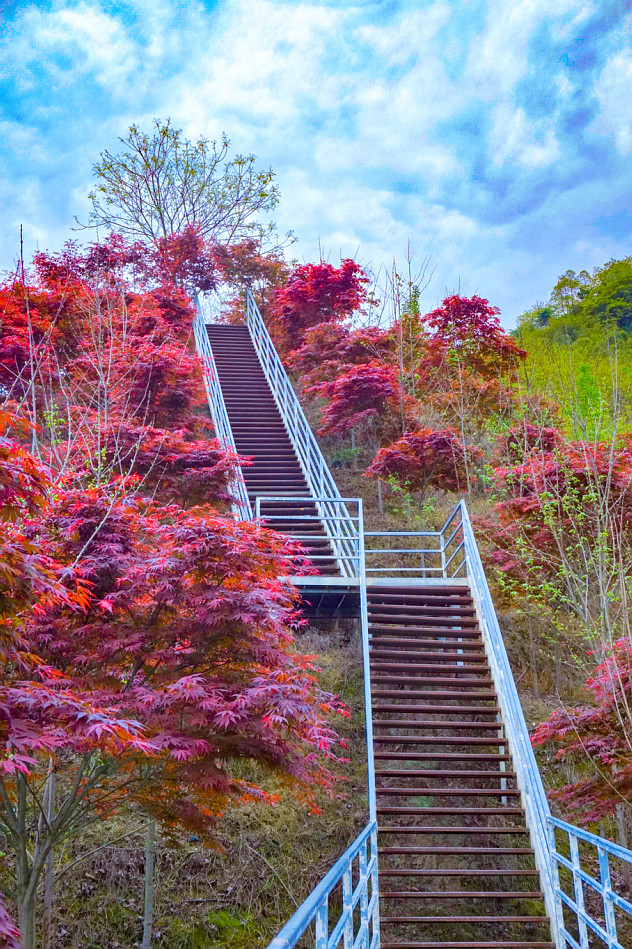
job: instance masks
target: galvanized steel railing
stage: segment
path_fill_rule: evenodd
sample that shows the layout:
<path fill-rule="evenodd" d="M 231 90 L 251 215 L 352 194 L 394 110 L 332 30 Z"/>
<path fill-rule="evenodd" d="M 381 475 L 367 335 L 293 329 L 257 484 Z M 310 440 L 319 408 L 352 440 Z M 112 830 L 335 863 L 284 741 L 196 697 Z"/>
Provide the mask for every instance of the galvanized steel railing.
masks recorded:
<path fill-rule="evenodd" d="M 465 558 L 461 519 L 461 507 L 457 506 L 440 531 L 365 532 L 367 557 L 372 565 L 366 567 L 367 575 L 396 576 L 413 579 L 420 578 L 451 579 L 465 574 Z M 389 544 L 390 538 L 396 541 L 395 547 Z"/>
<path fill-rule="evenodd" d="M 353 532 L 352 519 L 340 504 L 342 498 L 316 440 L 269 334 L 252 294 L 248 289 L 246 296 L 246 322 L 261 365 L 313 497 L 319 499 L 317 505 L 321 521 L 332 542 L 333 554 L 338 560 L 342 576 L 349 576 L 346 565 L 353 548 Z"/>
<path fill-rule="evenodd" d="M 340 945 L 346 949 L 379 949 L 379 897 L 377 871 L 377 826 L 374 819 L 365 828 L 268 946 L 268 949 L 292 949 L 311 924 L 315 920 L 315 949 L 337 949 Z M 336 920 L 331 919 L 332 895 L 340 907 Z M 355 863 L 358 883 L 353 885 Z M 357 906 L 359 910 L 357 923 L 353 915 Z"/>
<path fill-rule="evenodd" d="M 625 944 L 619 939 L 616 915 L 617 909 L 629 916 L 632 928 L 632 903 L 618 894 L 613 887 L 613 877 L 610 858 L 614 858 L 632 871 L 632 852 L 616 844 L 549 815 L 547 819 L 550 851 L 554 865 L 554 885 L 555 907 L 558 935 L 558 948 L 563 949 L 592 949 L 596 945 L 614 949 L 629 949 L 631 942 Z M 587 910 L 584 886 L 601 898 L 601 912 L 596 920 L 597 910 Z M 561 854 L 556 837 L 556 830 L 568 852 L 568 856 Z M 596 865 L 597 878 L 586 868 L 591 864 Z M 564 889 L 560 879 L 560 867 L 564 877 L 568 892 Z M 565 916 L 571 918 L 568 923 Z M 600 942 L 594 940 L 595 935 Z"/>
<path fill-rule="evenodd" d="M 210 412 L 217 439 L 227 448 L 237 453 L 213 354 L 199 302 L 196 297 L 196 314 L 193 325 L 194 337 L 198 354 L 202 362 L 204 383 Z M 233 504 L 233 513 L 241 520 L 251 520 L 253 515 L 241 467 L 236 465 L 234 478 L 230 486 L 231 493 L 235 500 Z"/>

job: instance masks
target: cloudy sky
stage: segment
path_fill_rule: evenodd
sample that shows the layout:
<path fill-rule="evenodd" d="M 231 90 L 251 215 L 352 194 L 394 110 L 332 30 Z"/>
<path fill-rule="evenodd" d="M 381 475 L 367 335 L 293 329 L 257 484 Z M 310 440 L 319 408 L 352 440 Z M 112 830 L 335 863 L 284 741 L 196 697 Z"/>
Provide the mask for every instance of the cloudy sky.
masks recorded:
<path fill-rule="evenodd" d="M 404 262 L 409 241 L 414 262 L 429 256 L 436 270 L 423 302 L 430 308 L 449 290 L 485 296 L 501 308 L 507 326 L 536 301 L 546 299 L 558 275 L 632 254 L 632 0 L 335 0 L 167 0 L 0 2 L 0 269 L 14 266 L 22 223 L 27 254 L 38 247 L 56 250 L 72 235 L 73 216 L 86 220 L 93 164 L 105 148 L 113 152 L 132 121 L 149 131 L 153 117 L 169 118 L 191 138 L 228 134 L 236 151 L 256 154 L 261 165 L 275 168 L 283 198 L 273 217 L 282 231 L 292 229 L 298 238 L 291 255 L 308 260 L 318 259 L 319 245 L 333 263 L 348 255 L 376 268 Z"/>

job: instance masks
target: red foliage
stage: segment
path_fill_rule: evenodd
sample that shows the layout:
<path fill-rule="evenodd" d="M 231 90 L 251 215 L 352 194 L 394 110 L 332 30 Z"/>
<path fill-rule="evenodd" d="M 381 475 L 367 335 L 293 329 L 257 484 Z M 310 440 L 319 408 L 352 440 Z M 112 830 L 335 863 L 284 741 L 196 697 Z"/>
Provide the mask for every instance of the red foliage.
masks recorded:
<path fill-rule="evenodd" d="M 515 461 L 522 460 L 529 452 L 544 452 L 551 453 L 562 443 L 563 439 L 561 432 L 556 428 L 533 424 L 525 421 L 518 426 L 511 428 L 508 433 L 500 438 L 496 446 L 496 454 L 501 457 L 505 457 Z"/>
<path fill-rule="evenodd" d="M 392 478 L 402 487 L 412 493 L 418 492 L 423 495 L 429 486 L 444 491 L 462 492 L 468 489 L 467 465 L 475 464 L 483 455 L 481 449 L 464 446 L 455 431 L 451 429 L 435 431 L 429 428 L 423 428 L 413 432 L 409 432 L 392 444 L 381 449 L 366 474 L 371 477 L 384 480 Z"/>
<path fill-rule="evenodd" d="M 632 452 L 624 442 L 614 451 L 610 442 L 593 443 L 580 441 L 567 442 L 557 433 L 557 447 L 552 451 L 534 449 L 520 465 L 495 468 L 496 486 L 505 493 L 507 499 L 497 503 L 495 509 L 500 524 L 495 530 L 495 540 L 500 549 L 493 555 L 493 562 L 504 572 L 519 570 L 520 564 L 514 542 L 515 533 L 519 529 L 529 537 L 533 549 L 541 554 L 541 566 L 546 570 L 548 554 L 557 554 L 558 538 L 554 537 L 548 522 L 554 506 L 557 530 L 560 536 L 573 534 L 577 528 L 575 515 L 581 508 L 583 521 L 590 520 L 590 513 L 605 504 L 603 512 L 615 510 L 621 530 L 628 531 L 632 525 Z M 555 436 L 548 434 L 545 439 L 550 440 Z"/>
<path fill-rule="evenodd" d="M 42 544 L 54 547 L 60 562 L 75 563 L 92 590 L 89 606 L 80 614 L 61 609 L 48 612 L 29 625 L 29 634 L 40 656 L 66 676 L 76 695 L 141 723 L 154 754 L 168 756 L 161 771 L 161 786 L 153 784 L 144 806 L 159 811 L 162 821 L 174 822 L 169 807 L 184 807 L 190 822 L 211 824 L 228 799 L 261 792 L 231 776 L 229 762 L 249 755 L 299 782 L 331 785 L 332 778 L 315 753 L 331 756 L 337 738 L 322 716 L 340 707 L 334 697 L 319 691 L 309 659 L 296 653 L 289 625 L 296 620 L 294 587 L 276 578 L 283 573 L 287 548 L 285 540 L 252 524 L 239 524 L 210 515 L 209 511 L 183 512 L 179 507 L 118 500 L 103 489 L 63 491 L 41 527 Z"/>
<path fill-rule="evenodd" d="M 201 234 L 198 227 L 194 225 L 187 225 L 181 234 L 160 238 L 156 243 L 155 251 L 149 263 L 148 270 L 162 284 L 172 284 L 192 294 L 198 291 L 204 293 L 216 290 L 218 281 L 218 264 L 215 246 L 208 243 Z"/>
<path fill-rule="evenodd" d="M 455 295 L 443 299 L 441 307 L 426 315 L 425 321 L 432 333 L 427 345 L 427 353 L 422 361 L 425 367 L 440 367 L 451 357 L 457 357 L 462 365 L 484 378 L 494 377 L 514 367 L 526 354 L 502 328 L 498 317 L 501 310 L 490 305 L 488 301 L 477 296 L 469 298 Z"/>
<path fill-rule="evenodd" d="M 277 291 L 274 309 L 271 318 L 275 341 L 284 355 L 296 349 L 302 344 L 307 330 L 322 323 L 341 322 L 360 309 L 367 299 L 366 285 L 369 281 L 360 266 L 350 259 L 343 259 L 339 269 L 327 263 L 301 265 L 292 271 L 285 286 Z"/>
<path fill-rule="evenodd" d="M 340 375 L 353 366 L 373 363 L 379 360 L 389 364 L 395 361 L 395 341 L 391 331 L 370 326 L 352 330 L 348 326 L 337 323 L 322 323 L 306 331 L 302 345 L 288 356 L 287 365 L 291 372 L 300 378 L 303 388 L 307 389 L 324 382 L 334 381 Z"/>
<path fill-rule="evenodd" d="M 20 933 L 7 912 L 1 897 L 0 898 L 0 949 L 21 949 L 22 945 Z"/>
<path fill-rule="evenodd" d="M 382 436 L 402 425 L 402 410 L 407 410 L 410 401 L 400 386 L 397 367 L 377 364 L 369 364 L 351 368 L 338 377 L 334 382 L 321 384 L 309 390 L 329 398 L 322 415 L 322 423 L 319 434 L 346 434 L 360 425 L 370 423 Z"/>
<path fill-rule="evenodd" d="M 477 420 L 494 416 L 512 409 L 516 401 L 516 394 L 511 384 L 517 367 L 526 354 L 501 327 L 498 318 L 499 310 L 489 305 L 488 301 L 476 296 L 467 298 L 455 295 L 444 299 L 441 307 L 428 314 L 424 320 L 429 331 L 418 367 L 419 382 L 425 391 L 425 399 L 444 411 L 451 417 L 466 420 L 468 427 L 476 426 Z"/>
<path fill-rule="evenodd" d="M 147 257 L 114 240 L 85 254 L 70 246 L 59 256 L 38 255 L 36 284 L 24 288 L 18 283 L 0 289 L 5 318 L 0 329 L 0 385 L 38 425 L 3 418 L 17 437 L 0 436 L 0 607 L 5 611 L 0 654 L 0 767 L 10 799 L 28 784 L 34 801 L 45 784 L 51 757 L 57 770 L 69 770 L 67 788 L 89 786 L 78 810 L 71 804 L 57 829 L 33 838 L 34 856 L 20 863 L 19 893 L 35 893 L 46 853 L 62 837 L 76 833 L 89 813 L 94 820 L 132 797 L 166 824 L 186 823 L 208 833 L 227 802 L 266 797 L 260 788 L 231 774 L 231 762 L 248 757 L 261 762 L 310 799 L 314 785 L 331 788 L 334 780 L 328 766 L 338 740 L 326 717 L 343 710 L 336 698 L 319 689 L 311 659 L 296 652 L 290 627 L 297 622 L 294 587 L 277 579 L 286 572 L 286 556 L 297 552 L 275 533 L 220 517 L 208 505 L 226 503 L 235 458 L 203 435 L 210 425 L 197 411 L 205 403 L 198 360 L 189 349 L 192 311 L 187 295 L 172 283 L 136 283 L 147 271 Z M 198 262 L 194 233 L 163 247 L 164 278 L 188 280 Z M 50 462 L 50 473 L 20 443 L 32 438 Z M 25 815 L 14 846 L 31 839 L 31 817 Z M 0 939 L 11 931 L 0 916 Z"/>
<path fill-rule="evenodd" d="M 632 643 L 623 640 L 615 644 L 611 652 L 586 681 L 585 688 L 591 694 L 592 704 L 571 709 L 557 709 L 547 721 L 539 725 L 532 739 L 535 746 L 550 742 L 561 746 L 557 753 L 558 759 L 576 755 L 582 760 L 588 755 L 598 767 L 594 776 L 569 784 L 549 795 L 571 810 L 580 823 L 595 822 L 613 813 L 622 800 L 632 800 L 632 750 L 630 742 L 632 695 Z"/>

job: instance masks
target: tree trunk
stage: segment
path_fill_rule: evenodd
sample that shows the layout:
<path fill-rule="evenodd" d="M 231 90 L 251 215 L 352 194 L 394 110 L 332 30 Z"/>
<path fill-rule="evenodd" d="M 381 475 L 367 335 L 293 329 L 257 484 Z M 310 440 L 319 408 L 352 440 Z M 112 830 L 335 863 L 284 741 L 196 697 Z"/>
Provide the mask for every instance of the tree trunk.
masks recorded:
<path fill-rule="evenodd" d="M 42 949 L 52 949 L 52 916 L 54 873 L 54 852 L 52 847 L 47 854 L 44 875 L 44 890 L 42 924 Z M 49 828 L 54 818 L 55 810 L 56 774 L 52 767 L 49 773 L 45 806 L 46 818 Z"/>
<path fill-rule="evenodd" d="M 36 949 L 35 944 L 35 895 L 29 886 L 28 869 L 26 871 L 26 880 L 22 883 L 18 884 L 17 900 L 18 920 L 22 943 L 22 949 Z M 18 875 L 23 878 L 25 873 L 21 872 Z"/>
<path fill-rule="evenodd" d="M 532 624 L 532 615 L 529 605 L 528 608 L 528 618 L 529 638 L 530 658 L 532 670 L 532 678 L 534 697 L 539 699 L 539 687 L 536 652 Z"/>
<path fill-rule="evenodd" d="M 357 454 L 357 450 L 355 433 L 352 429 L 351 434 L 351 439 L 352 461 L 352 468 L 354 471 L 358 471 Z"/>
<path fill-rule="evenodd" d="M 141 949 L 150 949 L 153 927 L 154 905 L 154 869 L 155 847 L 155 833 L 156 827 L 154 819 L 150 819 L 147 826 L 145 853 L 145 879 L 144 902 L 144 913 L 143 936 Z"/>
<path fill-rule="evenodd" d="M 382 491 L 382 483 L 380 479 L 378 479 L 377 484 L 377 492 L 378 506 L 379 514 L 382 515 L 384 514 L 383 502 Z"/>
<path fill-rule="evenodd" d="M 618 834 L 618 843 L 624 848 L 629 849 L 625 807 L 623 803 L 616 804 L 616 818 Z M 629 892 L 632 892 L 632 868 L 624 861 L 622 861 L 624 878 Z"/>
<path fill-rule="evenodd" d="M 560 635 L 559 630 L 556 631 L 555 652 L 555 687 L 556 695 L 559 697 L 561 690 L 561 679 L 562 681 L 561 666 L 560 641 Z"/>

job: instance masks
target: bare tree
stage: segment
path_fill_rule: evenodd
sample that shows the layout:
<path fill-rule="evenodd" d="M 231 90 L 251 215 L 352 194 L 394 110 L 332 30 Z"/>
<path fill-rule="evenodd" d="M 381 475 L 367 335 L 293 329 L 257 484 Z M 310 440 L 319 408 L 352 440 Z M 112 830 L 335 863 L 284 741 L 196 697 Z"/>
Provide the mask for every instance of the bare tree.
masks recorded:
<path fill-rule="evenodd" d="M 89 196 L 93 204 L 88 226 L 102 226 L 128 237 L 153 241 L 180 233 L 188 225 L 195 225 L 205 237 L 227 244 L 245 237 L 264 237 L 267 228 L 252 218 L 257 213 L 270 210 L 277 205 L 279 194 L 272 169 L 260 171 L 255 168 L 255 155 L 238 155 L 228 160 L 230 142 L 223 133 L 220 143 L 200 137 L 196 143 L 185 139 L 181 130 L 173 129 L 169 119 L 164 123 L 155 118 L 153 135 L 145 134 L 135 125 L 130 126 L 127 138 L 120 140 L 125 149 L 116 155 L 105 150 L 93 169 L 99 183 Z"/>

